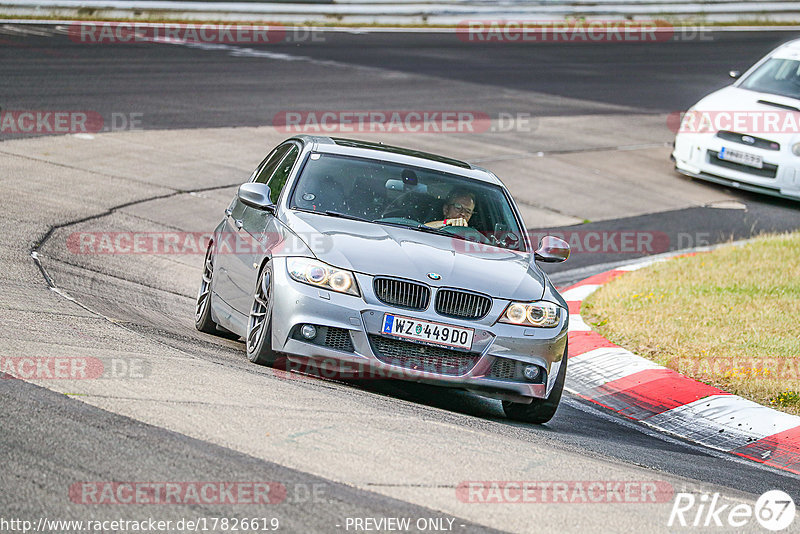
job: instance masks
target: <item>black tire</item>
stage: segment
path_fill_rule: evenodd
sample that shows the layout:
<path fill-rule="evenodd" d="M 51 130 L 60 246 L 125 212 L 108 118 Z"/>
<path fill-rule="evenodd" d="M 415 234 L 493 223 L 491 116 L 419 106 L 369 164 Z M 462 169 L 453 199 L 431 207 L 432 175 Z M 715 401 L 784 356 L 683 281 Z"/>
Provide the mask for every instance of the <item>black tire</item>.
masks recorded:
<path fill-rule="evenodd" d="M 271 323 L 273 303 L 273 283 L 271 266 L 267 264 L 260 273 L 248 322 L 246 338 L 247 354 L 250 361 L 257 364 L 270 366 L 274 364 L 277 354 L 273 352 L 271 343 L 272 339 L 272 332 Z"/>
<path fill-rule="evenodd" d="M 503 408 L 506 415 L 510 419 L 522 422 L 537 424 L 544 424 L 551 420 L 555 414 L 561 398 L 565 382 L 568 357 L 566 347 L 564 353 L 555 384 L 548 397 L 543 399 L 535 399 L 529 404 L 524 404 L 507 401 L 503 401 Z"/>
<path fill-rule="evenodd" d="M 205 256 L 202 278 L 196 301 L 196 308 L 195 323 L 196 329 L 202 332 L 210 334 L 218 334 L 218 326 L 213 320 L 211 316 L 211 308 L 213 268 L 213 243 L 210 243 Z"/>

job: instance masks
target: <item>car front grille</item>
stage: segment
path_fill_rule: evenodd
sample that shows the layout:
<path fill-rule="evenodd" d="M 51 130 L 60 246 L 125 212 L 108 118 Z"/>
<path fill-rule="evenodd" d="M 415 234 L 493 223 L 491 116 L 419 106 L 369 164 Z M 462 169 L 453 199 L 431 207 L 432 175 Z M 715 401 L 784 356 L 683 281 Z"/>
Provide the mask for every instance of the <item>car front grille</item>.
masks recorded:
<path fill-rule="evenodd" d="M 389 278 L 377 277 L 374 280 L 373 285 L 376 296 L 381 302 L 394 306 L 415 310 L 423 310 L 428 307 L 430 300 L 430 288 L 425 285 L 413 282 Z"/>
<path fill-rule="evenodd" d="M 471 370 L 480 358 L 480 353 L 459 351 L 446 348 L 424 345 L 385 337 L 377 335 L 368 335 L 375 356 L 384 363 L 415 370 L 438 374 L 456 376 L 465 374 Z"/>
<path fill-rule="evenodd" d="M 492 304 L 491 298 L 478 294 L 462 291 L 446 289 L 440 289 L 437 293 L 435 301 L 435 310 L 441 315 L 452 317 L 470 319 L 478 319 L 486 316 L 491 308 Z"/>
<path fill-rule="evenodd" d="M 780 151 L 780 144 L 776 142 L 761 138 L 729 131 L 722 130 L 717 133 L 717 137 L 729 141 L 767 150 Z"/>
<path fill-rule="evenodd" d="M 778 166 L 773 164 L 763 163 L 763 167 L 760 169 L 746 165 L 725 160 L 719 160 L 717 151 L 708 150 L 708 162 L 714 165 L 765 178 L 775 178 L 778 170 Z"/>

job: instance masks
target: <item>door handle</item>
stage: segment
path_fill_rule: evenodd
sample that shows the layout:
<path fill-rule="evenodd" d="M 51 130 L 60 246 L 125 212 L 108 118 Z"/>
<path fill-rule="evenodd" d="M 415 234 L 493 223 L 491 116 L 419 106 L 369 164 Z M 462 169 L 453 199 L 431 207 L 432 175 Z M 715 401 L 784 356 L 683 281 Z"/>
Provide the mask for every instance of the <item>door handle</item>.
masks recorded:
<path fill-rule="evenodd" d="M 241 229 L 243 226 L 243 221 L 238 219 L 234 221 L 234 222 L 237 229 Z"/>

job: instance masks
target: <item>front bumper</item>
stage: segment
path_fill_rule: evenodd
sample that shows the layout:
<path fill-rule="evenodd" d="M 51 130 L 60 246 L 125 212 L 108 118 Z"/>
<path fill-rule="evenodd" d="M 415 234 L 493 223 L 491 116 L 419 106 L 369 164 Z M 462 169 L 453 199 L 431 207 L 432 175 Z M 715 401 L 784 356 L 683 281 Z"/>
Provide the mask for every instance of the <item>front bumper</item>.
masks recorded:
<path fill-rule="evenodd" d="M 712 133 L 681 133 L 676 136 L 674 150 L 672 155 L 677 171 L 685 175 L 739 189 L 785 198 L 800 199 L 800 158 L 791 154 L 790 143 L 783 141 L 780 150 L 768 150 L 734 143 L 722 139 Z M 721 162 L 716 156 L 723 147 L 760 156 L 769 172 L 760 170 L 746 166 Z"/>
<path fill-rule="evenodd" d="M 332 371 L 346 369 L 344 377 L 354 369 L 368 371 L 355 377 L 395 378 L 463 389 L 485 396 L 518 402 L 529 402 L 534 398 L 546 398 L 554 384 L 566 349 L 568 314 L 564 311 L 559 325 L 553 328 L 536 328 L 494 323 L 510 301 L 494 298 L 491 312 L 482 320 L 460 320 L 438 315 L 430 305 L 426 311 L 412 311 L 385 305 L 373 293 L 371 276 L 355 274 L 362 295 L 358 297 L 325 290 L 291 280 L 286 270 L 285 258 L 273 258 L 274 300 L 272 319 L 272 349 L 293 359 L 313 359 L 317 368 Z M 475 329 L 471 353 L 440 349 L 402 340 L 402 350 L 430 361 L 443 353 L 464 358 L 466 363 L 457 370 L 444 366 L 435 369 L 389 358 L 378 347 L 383 339 L 397 346 L 398 340 L 380 334 L 381 325 L 385 312 L 430 321 Z M 541 369 L 540 377 L 533 382 L 509 373 L 498 373 L 497 369 L 513 369 L 516 361 L 521 365 L 538 365 Z M 305 340 L 299 333 L 300 325 L 312 324 L 320 331 L 337 333 L 336 342 L 325 344 L 326 339 Z M 344 331 L 350 340 L 343 338 L 340 331 Z"/>

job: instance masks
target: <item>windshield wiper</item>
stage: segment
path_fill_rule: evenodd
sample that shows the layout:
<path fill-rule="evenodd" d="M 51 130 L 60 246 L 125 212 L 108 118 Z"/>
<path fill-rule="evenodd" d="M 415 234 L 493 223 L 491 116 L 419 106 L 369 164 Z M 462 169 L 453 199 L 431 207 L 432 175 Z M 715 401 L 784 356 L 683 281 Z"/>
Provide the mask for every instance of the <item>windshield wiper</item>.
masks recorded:
<path fill-rule="evenodd" d="M 783 109 L 796 112 L 800 112 L 798 108 L 793 106 L 761 99 L 757 101 L 758 103 Z M 797 98 L 792 96 L 778 93 L 771 93 L 791 98 Z M 800 85 L 800 84 L 793 82 L 796 85 Z"/>
<path fill-rule="evenodd" d="M 331 210 L 321 211 L 311 210 L 299 208 L 292 208 L 298 211 L 327 216 L 359 221 L 366 222 L 374 222 L 367 219 Z"/>
<path fill-rule="evenodd" d="M 452 237 L 456 237 L 461 238 L 461 236 L 434 228 L 427 226 L 424 224 L 406 224 L 395 222 L 385 221 L 381 219 L 377 219 L 370 222 L 385 225 L 412 230 L 418 230 L 423 232 Z"/>
<path fill-rule="evenodd" d="M 365 222 L 373 222 L 369 220 L 364 218 L 363 218 L 336 211 L 330 210 L 324 211 L 322 212 L 318 212 L 328 216 L 340 218 Z"/>
<path fill-rule="evenodd" d="M 415 229 L 428 233 L 432 233 L 442 235 L 450 236 L 454 236 L 455 234 L 448 232 L 446 232 L 438 228 L 430 227 L 424 224 L 417 225 Z"/>
<path fill-rule="evenodd" d="M 424 224 L 420 224 L 420 225 L 416 227 L 411 227 L 417 230 L 422 232 L 445 236 L 461 240 L 470 241 L 466 236 L 451 232 L 445 231 L 439 228 L 430 227 Z"/>

